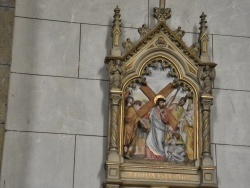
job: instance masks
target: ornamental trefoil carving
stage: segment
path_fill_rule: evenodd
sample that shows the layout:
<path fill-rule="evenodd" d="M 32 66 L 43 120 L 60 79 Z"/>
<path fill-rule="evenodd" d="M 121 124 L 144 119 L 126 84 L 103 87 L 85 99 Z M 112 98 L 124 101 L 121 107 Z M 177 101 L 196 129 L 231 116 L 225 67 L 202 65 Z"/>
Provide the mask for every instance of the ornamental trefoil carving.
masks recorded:
<path fill-rule="evenodd" d="M 114 10 L 114 17 L 112 31 L 113 43 L 110 55 L 106 57 L 105 62 L 107 64 L 110 78 L 110 100 L 108 134 L 108 149 L 106 165 L 107 176 L 103 185 L 108 188 L 131 187 L 163 187 L 167 188 L 178 187 L 217 187 L 216 172 L 216 167 L 211 155 L 210 130 L 211 125 L 210 116 L 210 109 L 213 102 L 212 88 L 215 77 L 215 63 L 211 61 L 209 52 L 206 14 L 201 12 L 200 23 L 200 39 L 189 48 L 182 39 L 186 32 L 180 26 L 176 29 L 170 29 L 166 22 L 171 16 L 171 8 L 165 8 L 165 0 L 159 0 L 159 7 L 154 8 L 153 17 L 157 19 L 157 24 L 151 29 L 145 23 L 138 30 L 140 37 L 137 41 L 131 41 L 129 37 L 125 41 L 121 41 L 122 30 L 121 9 L 117 6 Z"/>

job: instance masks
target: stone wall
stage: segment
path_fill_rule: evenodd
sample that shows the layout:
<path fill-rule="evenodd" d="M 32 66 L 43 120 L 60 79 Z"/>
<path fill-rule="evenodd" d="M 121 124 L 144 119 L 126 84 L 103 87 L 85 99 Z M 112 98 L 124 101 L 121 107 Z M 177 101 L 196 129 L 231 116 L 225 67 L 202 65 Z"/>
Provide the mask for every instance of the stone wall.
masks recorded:
<path fill-rule="evenodd" d="M 151 16 L 153 7 L 158 6 L 158 1 L 154 0 L 84 0 L 42 0 L 17 0 L 16 4 L 14 36 L 7 118 L 2 171 L 1 176 L 1 188 L 43 188 L 47 187 L 60 188 L 100 188 L 105 176 L 104 164 L 106 156 L 106 144 L 108 117 L 108 96 L 109 86 L 107 70 L 103 62 L 105 57 L 111 49 L 111 25 L 114 7 L 118 4 L 121 9 L 124 38 L 138 39 L 137 28 L 145 23 L 152 27 L 155 23 Z M 174 31 L 179 25 L 187 32 L 183 39 L 190 45 L 198 39 L 199 17 L 203 10 L 207 15 L 210 37 L 210 50 L 212 54 L 213 61 L 217 63 L 217 76 L 214 86 L 214 92 L 215 98 L 212 115 L 212 143 L 214 159 L 217 165 L 219 188 L 247 188 L 249 183 L 250 128 L 249 124 L 250 98 L 250 61 L 250 22 L 248 18 L 250 14 L 250 2 L 246 0 L 167 0 L 167 7 L 172 8 L 172 18 L 167 22 Z M 6 66 L 10 60 L 10 55 L 4 60 L 0 59 L 1 66 Z M 12 14 L 13 8 L 1 7 L 0 12 L 6 9 Z"/>

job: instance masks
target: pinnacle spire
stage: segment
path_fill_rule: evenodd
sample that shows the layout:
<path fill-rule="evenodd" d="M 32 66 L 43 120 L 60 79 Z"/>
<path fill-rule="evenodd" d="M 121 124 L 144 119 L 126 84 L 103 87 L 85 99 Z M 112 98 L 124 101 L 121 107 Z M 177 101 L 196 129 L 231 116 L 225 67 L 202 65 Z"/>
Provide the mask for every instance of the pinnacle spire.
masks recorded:
<path fill-rule="evenodd" d="M 121 18 L 120 10 L 118 6 L 116 6 L 116 8 L 114 10 L 114 14 L 113 19 L 114 17 L 113 24 L 113 29 L 112 33 L 113 41 L 113 47 L 111 53 L 111 55 L 118 56 L 122 55 L 121 54 L 120 43 L 120 36 L 122 32 L 121 31 L 121 21 L 120 16 Z"/>
<path fill-rule="evenodd" d="M 207 33 L 207 29 L 208 27 L 206 26 L 207 22 L 206 20 L 206 16 L 203 11 L 202 14 L 200 17 L 201 18 L 200 25 L 200 34 L 199 38 L 200 46 L 200 57 L 203 62 L 210 62 L 210 56 L 208 52 L 208 44 L 209 38 Z"/>
<path fill-rule="evenodd" d="M 199 28 L 201 32 L 202 33 L 206 33 L 207 29 L 206 22 L 207 24 L 206 18 L 207 14 L 206 16 L 204 13 L 203 11 L 202 14 L 200 17 L 201 19 L 200 24 L 200 28 Z"/>

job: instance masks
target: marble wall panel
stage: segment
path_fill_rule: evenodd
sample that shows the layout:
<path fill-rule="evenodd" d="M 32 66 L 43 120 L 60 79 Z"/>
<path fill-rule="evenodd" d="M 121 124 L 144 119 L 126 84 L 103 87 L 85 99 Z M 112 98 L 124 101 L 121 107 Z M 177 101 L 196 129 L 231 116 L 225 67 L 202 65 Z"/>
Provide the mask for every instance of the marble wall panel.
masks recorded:
<path fill-rule="evenodd" d="M 26 133 L 18 132 L 7 132 L 5 135 L 4 150 L 2 171 L 1 178 L 1 187 L 6 188 L 43 188 L 47 187 L 60 188 L 72 188 L 73 182 L 74 147 L 75 141 L 74 136 L 55 134 Z"/>
<path fill-rule="evenodd" d="M 173 30 L 180 26 L 186 31 L 193 32 L 199 32 L 199 26 L 200 16 L 203 11 L 208 15 L 207 17 L 209 32 L 211 34 L 231 35 L 242 36 L 250 36 L 250 22 L 248 18 L 250 13 L 250 2 L 247 0 L 236 1 L 232 0 L 208 0 L 210 1 L 204 0 L 169 0 L 165 2 L 167 8 L 171 8 L 172 12 L 172 17 L 167 21 Z M 149 10 L 151 16 L 153 13 L 153 7 L 158 7 L 159 5 L 158 1 L 150 0 Z M 154 23 L 156 21 L 150 16 L 150 23 Z"/>
<path fill-rule="evenodd" d="M 80 25 L 78 24 L 39 20 L 26 19 L 22 18 L 16 18 L 15 21 L 14 39 L 13 48 L 13 54 L 12 65 L 11 70 L 14 72 L 36 74 L 51 75 L 58 76 L 77 77 L 78 75 L 79 44 L 80 32 Z"/>
<path fill-rule="evenodd" d="M 224 144 L 241 145 L 245 145 L 250 146 L 250 140 L 249 136 L 250 132 L 249 122 L 250 100 L 250 92 L 239 91 L 221 90 L 215 89 L 214 92 L 214 103 L 212 107 L 211 121 L 212 133 L 212 142 L 215 143 Z"/>
<path fill-rule="evenodd" d="M 111 50 L 112 48 L 111 27 L 105 26 L 89 25 L 83 24 L 81 27 L 81 48 L 80 69 L 79 74 L 80 78 L 103 79 L 109 79 L 107 66 L 103 63 L 106 56 L 110 55 Z M 131 39 L 131 40 L 136 42 L 139 38 L 139 34 L 136 29 L 122 28 L 122 32 L 121 41 L 125 41 L 127 37 Z M 121 48 L 123 52 L 123 48 L 121 47 Z"/>
<path fill-rule="evenodd" d="M 111 31 L 111 27 L 107 26 L 86 25 L 82 25 L 81 28 L 81 38 L 80 69 L 79 74 L 80 78 L 104 79 L 108 80 L 108 71 L 107 67 L 104 63 L 104 60 L 106 56 L 110 54 L 110 51 L 112 47 Z"/>
<path fill-rule="evenodd" d="M 239 37 L 221 36 L 214 36 L 214 44 L 213 48 L 214 54 L 214 61 L 218 64 L 216 68 L 217 76 L 214 84 L 215 88 L 231 89 L 240 90 L 246 90 L 250 91 L 250 86 L 249 82 L 250 78 L 250 65 L 249 61 L 250 57 L 250 39 L 248 38 Z"/>
<path fill-rule="evenodd" d="M 106 142 L 107 138 L 103 137 L 83 136 L 77 136 L 76 139 L 76 148 L 75 165 L 74 188 L 80 188 L 84 187 L 88 188 L 91 187 L 98 188 L 102 188 L 102 184 L 105 180 L 106 174 L 106 172 L 104 168 L 104 164 L 106 160 L 106 149 L 107 147 Z"/>
<path fill-rule="evenodd" d="M 65 78 L 38 76 L 14 74 L 11 74 L 8 108 L 8 112 L 6 129 L 9 130 L 34 131 L 43 132 L 66 133 L 75 134 L 100 135 L 106 135 L 106 128 L 108 121 L 108 106 L 109 100 L 108 93 L 109 83 L 106 81 L 90 80 Z"/>
<path fill-rule="evenodd" d="M 115 0 L 94 0 L 96 1 L 88 0 L 83 1 L 79 0 L 72 1 L 70 0 L 53 0 L 55 1 L 47 0 L 40 1 L 38 0 L 17 0 L 16 5 L 16 15 L 19 16 L 38 18 L 47 19 L 58 20 L 72 22 L 76 22 L 96 24 L 103 25 L 111 25 L 113 17 L 114 12 L 113 11 L 117 5 L 121 8 L 121 11 L 123 26 L 128 27 L 135 27 L 137 28 L 143 24 L 148 22 L 148 0 L 135 0 L 131 1 Z M 134 15 L 136 15 L 136 19 L 134 19 Z"/>
<path fill-rule="evenodd" d="M 221 188 L 245 188 L 249 187 L 249 174 L 248 172 L 250 168 L 249 156 L 250 154 L 250 147 L 234 146 L 221 145 L 217 145 L 217 160 L 218 182 L 218 187 Z"/>

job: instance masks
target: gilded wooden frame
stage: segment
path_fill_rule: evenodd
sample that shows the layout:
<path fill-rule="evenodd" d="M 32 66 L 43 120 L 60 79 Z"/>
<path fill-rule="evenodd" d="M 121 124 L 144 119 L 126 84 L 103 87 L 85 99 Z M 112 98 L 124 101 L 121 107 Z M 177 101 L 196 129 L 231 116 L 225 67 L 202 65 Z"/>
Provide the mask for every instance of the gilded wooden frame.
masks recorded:
<path fill-rule="evenodd" d="M 109 66 L 110 84 L 110 119 L 108 129 L 108 155 L 106 163 L 107 175 L 104 186 L 108 188 L 129 187 L 163 187 L 167 188 L 174 187 L 217 187 L 216 170 L 211 154 L 210 137 L 210 107 L 213 101 L 212 86 L 215 76 L 215 69 L 216 64 L 210 61 L 210 56 L 208 52 L 208 42 L 209 38 L 207 32 L 206 19 L 206 15 L 202 12 L 200 26 L 200 34 L 199 41 L 190 47 L 186 46 L 182 39 L 185 33 L 180 27 L 173 31 L 169 27 L 165 21 L 171 17 L 171 9 L 165 7 L 165 0 L 160 0 L 159 8 L 154 8 L 154 16 L 158 22 L 154 28 L 150 29 L 145 25 L 138 29 L 141 37 L 138 42 L 132 42 L 129 38 L 122 44 L 124 48 L 124 54 L 120 47 L 121 25 L 120 10 L 117 6 L 114 11 L 114 17 L 112 34 L 113 40 L 113 46 L 111 52 L 111 56 L 106 56 L 105 63 Z M 179 87 L 186 88 L 187 96 L 192 98 L 194 105 L 194 118 L 195 122 L 194 133 L 194 159 L 192 164 L 183 163 L 179 164 L 152 160 L 131 160 L 125 158 L 123 142 L 124 128 L 125 91 L 131 82 L 147 86 L 145 79 L 148 69 L 152 62 L 156 62 L 162 67 L 166 61 L 168 69 L 173 70 L 172 76 L 176 78 L 168 86 L 174 88 Z"/>

